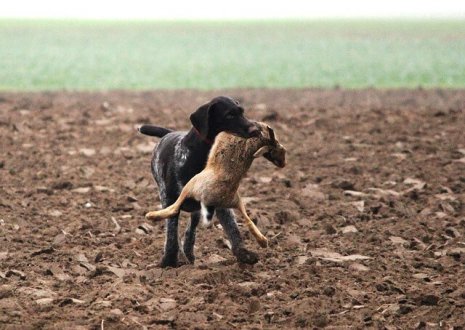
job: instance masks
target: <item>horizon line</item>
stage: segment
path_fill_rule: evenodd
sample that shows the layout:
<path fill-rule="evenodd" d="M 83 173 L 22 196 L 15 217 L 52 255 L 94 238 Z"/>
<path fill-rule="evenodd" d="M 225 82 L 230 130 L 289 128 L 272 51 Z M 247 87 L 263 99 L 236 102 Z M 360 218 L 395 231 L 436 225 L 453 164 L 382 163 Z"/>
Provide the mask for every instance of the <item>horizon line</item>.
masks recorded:
<path fill-rule="evenodd" d="M 367 16 L 363 15 L 357 16 L 308 16 L 296 17 L 292 16 L 286 17 L 220 17 L 216 18 L 210 17 L 92 17 L 70 16 L 2 16 L 0 13 L 0 20 L 52 20 L 61 21 L 66 20 L 73 21 L 122 21 L 161 22 L 184 21 L 190 22 L 197 21 L 209 21 L 213 22 L 230 21 L 296 21 L 349 20 L 386 20 L 384 21 L 394 20 L 464 20 L 465 23 L 465 14 L 455 15 L 408 15 L 374 16 Z"/>

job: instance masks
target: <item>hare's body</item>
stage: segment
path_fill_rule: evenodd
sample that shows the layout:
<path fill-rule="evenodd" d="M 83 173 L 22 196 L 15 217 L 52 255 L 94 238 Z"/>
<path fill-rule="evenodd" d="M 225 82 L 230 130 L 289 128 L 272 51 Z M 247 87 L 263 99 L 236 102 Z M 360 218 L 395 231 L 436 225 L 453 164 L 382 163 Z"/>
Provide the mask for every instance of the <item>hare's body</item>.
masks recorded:
<path fill-rule="evenodd" d="M 188 198 L 189 197 L 201 202 L 206 207 L 212 206 L 220 208 L 235 208 L 237 204 L 235 197 L 237 190 L 233 188 L 236 184 L 238 186 L 237 182 L 230 179 L 224 179 L 212 170 L 205 170 L 193 177 L 186 185 L 190 191 Z"/>
<path fill-rule="evenodd" d="M 192 198 L 200 202 L 203 209 L 211 211 L 215 208 L 238 208 L 247 220 L 247 225 L 262 246 L 267 246 L 267 241 L 247 215 L 241 199 L 237 192 L 241 180 L 246 174 L 255 158 L 263 155 L 279 167 L 285 167 L 285 148 L 275 140 L 274 132 L 266 124 L 256 123 L 261 131 L 260 136 L 247 139 L 223 132 L 218 135 L 210 152 L 205 169 L 193 177 L 184 187 L 177 201 L 167 208 L 157 211 L 147 213 L 146 218 L 156 220 L 167 218 L 179 213 L 183 201 L 187 198 Z M 211 217 L 213 212 L 209 212 Z"/>

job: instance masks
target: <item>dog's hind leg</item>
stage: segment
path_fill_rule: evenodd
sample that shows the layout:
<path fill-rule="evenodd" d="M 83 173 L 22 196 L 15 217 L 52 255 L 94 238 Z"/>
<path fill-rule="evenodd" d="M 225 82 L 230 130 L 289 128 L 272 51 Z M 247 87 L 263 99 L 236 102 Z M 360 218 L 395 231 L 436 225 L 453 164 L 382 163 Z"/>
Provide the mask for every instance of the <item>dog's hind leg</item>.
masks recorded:
<path fill-rule="evenodd" d="M 164 246 L 164 251 L 162 259 L 160 261 L 160 266 L 164 268 L 167 267 L 177 267 L 178 263 L 178 253 L 179 249 L 178 232 L 178 215 L 166 219 L 166 224 L 165 228 L 166 232 L 166 238 Z M 164 207 L 171 205 L 175 200 L 175 198 L 166 196 L 165 191 L 161 191 L 160 196 L 161 202 Z"/>
<path fill-rule="evenodd" d="M 246 221 L 246 224 L 249 230 L 254 236 L 261 247 L 266 247 L 268 246 L 268 242 L 267 238 L 263 235 L 250 218 L 247 213 L 244 205 L 239 195 L 237 193 L 238 204 L 237 206 L 239 210 L 244 217 Z"/>
<path fill-rule="evenodd" d="M 191 213 L 191 217 L 190 222 L 186 230 L 183 243 L 183 250 L 184 254 L 190 263 L 194 263 L 195 259 L 194 253 L 194 249 L 196 234 L 196 230 L 197 226 L 199 223 L 201 215 L 199 211 L 196 211 Z"/>

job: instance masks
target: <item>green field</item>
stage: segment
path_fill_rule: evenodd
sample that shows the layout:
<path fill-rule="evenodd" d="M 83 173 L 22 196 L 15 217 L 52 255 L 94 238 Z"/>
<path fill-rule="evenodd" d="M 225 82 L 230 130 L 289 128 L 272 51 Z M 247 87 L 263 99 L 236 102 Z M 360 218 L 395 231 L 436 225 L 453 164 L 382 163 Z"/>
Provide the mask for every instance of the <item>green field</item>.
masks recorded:
<path fill-rule="evenodd" d="M 203 89 L 241 87 L 330 87 L 337 85 L 350 88 L 369 87 L 465 87 L 465 20 L 396 20 L 374 21 L 366 20 L 296 21 L 182 22 L 50 21 L 0 20 L 0 90 L 34 90 L 77 89 L 81 90 L 110 89 L 194 88 Z"/>

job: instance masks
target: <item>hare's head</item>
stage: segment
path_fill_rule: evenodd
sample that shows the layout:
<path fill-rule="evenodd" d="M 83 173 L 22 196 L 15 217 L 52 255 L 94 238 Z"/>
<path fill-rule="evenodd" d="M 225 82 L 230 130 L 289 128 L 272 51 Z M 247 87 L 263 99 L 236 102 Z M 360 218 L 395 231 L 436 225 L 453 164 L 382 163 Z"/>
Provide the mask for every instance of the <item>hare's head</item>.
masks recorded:
<path fill-rule="evenodd" d="M 257 122 L 256 124 L 259 128 L 261 132 L 261 138 L 265 140 L 265 145 L 263 146 L 255 152 L 254 157 L 258 158 L 262 156 L 274 164 L 278 167 L 283 168 L 286 164 L 286 150 L 284 146 L 277 141 L 276 135 L 274 131 L 271 127 L 266 124 L 261 122 Z"/>

